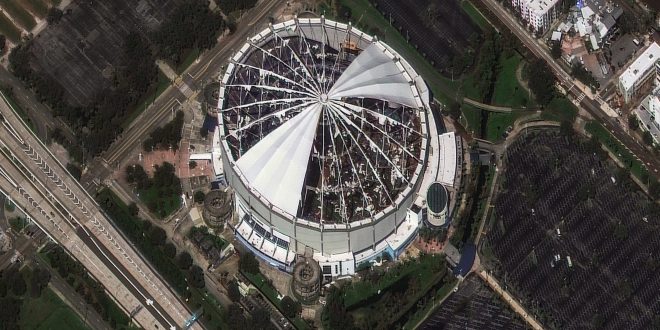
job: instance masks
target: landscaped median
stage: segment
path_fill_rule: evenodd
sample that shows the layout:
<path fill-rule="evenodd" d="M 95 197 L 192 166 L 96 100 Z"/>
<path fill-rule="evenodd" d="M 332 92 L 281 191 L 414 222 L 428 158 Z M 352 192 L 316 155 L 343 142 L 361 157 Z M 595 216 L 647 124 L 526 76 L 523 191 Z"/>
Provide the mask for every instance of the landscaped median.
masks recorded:
<path fill-rule="evenodd" d="M 648 171 L 642 162 L 631 153 L 622 143 L 609 133 L 607 129 L 597 122 L 592 121 L 585 124 L 585 129 L 589 134 L 600 142 L 609 151 L 617 157 L 617 158 L 630 172 L 634 176 L 642 182 L 646 184 L 649 179 L 649 175 Z"/>

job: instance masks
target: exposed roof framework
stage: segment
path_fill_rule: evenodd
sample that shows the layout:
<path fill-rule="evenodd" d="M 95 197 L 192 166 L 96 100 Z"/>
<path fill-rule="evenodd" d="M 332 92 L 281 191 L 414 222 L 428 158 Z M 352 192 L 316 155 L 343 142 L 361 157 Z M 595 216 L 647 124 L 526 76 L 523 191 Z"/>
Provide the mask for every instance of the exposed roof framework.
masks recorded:
<path fill-rule="evenodd" d="M 333 223 L 345 223 L 372 217 L 377 213 L 394 204 L 401 193 L 414 184 L 419 165 L 424 159 L 422 143 L 427 131 L 420 117 L 424 116 L 428 102 L 428 91 L 414 71 L 387 46 L 349 27 L 343 31 L 337 30 L 335 25 L 325 23 L 306 26 L 295 20 L 278 25 L 250 40 L 234 58 L 223 81 L 219 107 L 222 131 L 228 149 L 243 180 L 261 196 L 279 209 L 291 215 L 308 220 Z"/>

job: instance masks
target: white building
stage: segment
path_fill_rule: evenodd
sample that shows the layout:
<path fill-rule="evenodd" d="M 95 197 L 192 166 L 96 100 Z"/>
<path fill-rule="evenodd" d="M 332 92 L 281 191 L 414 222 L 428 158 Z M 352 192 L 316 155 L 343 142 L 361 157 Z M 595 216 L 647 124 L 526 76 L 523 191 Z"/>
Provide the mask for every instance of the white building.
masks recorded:
<path fill-rule="evenodd" d="M 429 128 L 434 119 L 430 107 L 430 92 L 422 78 L 405 59 L 384 43 L 349 25 L 321 18 L 298 18 L 270 26 L 248 40 L 233 57 L 222 79 L 218 104 L 218 134 L 214 135 L 214 146 L 218 146 L 224 174 L 233 191 L 237 223 L 233 226 L 237 240 L 258 257 L 283 270 L 290 271 L 297 254 L 310 254 L 319 263 L 324 277 L 339 277 L 353 274 L 357 266 L 386 255 L 395 260 L 415 238 L 420 224 L 419 214 L 410 209 L 421 188 L 431 149 L 439 150 L 437 138 L 431 141 Z"/>
<path fill-rule="evenodd" d="M 629 103 L 632 99 L 640 90 L 644 86 L 648 86 L 648 83 L 652 83 L 657 76 L 658 66 L 658 59 L 660 59 L 660 45 L 654 42 L 646 50 L 640 54 L 630 66 L 619 76 L 618 83 L 618 88 L 624 99 L 624 103 Z"/>
<path fill-rule="evenodd" d="M 656 89 L 643 100 L 639 107 L 635 109 L 635 114 L 639 120 L 640 128 L 645 131 L 649 131 L 655 143 L 660 143 L 660 87 L 656 87 Z"/>
<path fill-rule="evenodd" d="M 526 22 L 528 26 L 532 26 L 535 32 L 543 32 L 547 30 L 555 19 L 558 17 L 561 0 L 511 0 L 512 7 L 520 13 L 522 19 Z"/>

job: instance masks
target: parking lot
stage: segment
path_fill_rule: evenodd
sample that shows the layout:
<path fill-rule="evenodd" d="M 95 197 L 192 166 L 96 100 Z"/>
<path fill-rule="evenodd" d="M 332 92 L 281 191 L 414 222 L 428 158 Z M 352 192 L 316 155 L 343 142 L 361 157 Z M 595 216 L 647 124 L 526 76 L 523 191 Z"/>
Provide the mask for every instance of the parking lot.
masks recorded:
<path fill-rule="evenodd" d="M 649 200 L 630 179 L 604 156 L 595 154 L 595 147 L 584 140 L 547 131 L 528 133 L 527 137 L 514 142 L 508 149 L 504 161 L 503 187 L 495 203 L 496 222 L 488 233 L 487 247 L 491 249 L 496 261 L 493 272 L 503 285 L 547 327 L 559 329 L 573 328 L 648 329 L 658 325 L 660 312 L 660 277 L 656 275 L 660 265 L 660 208 Z"/>

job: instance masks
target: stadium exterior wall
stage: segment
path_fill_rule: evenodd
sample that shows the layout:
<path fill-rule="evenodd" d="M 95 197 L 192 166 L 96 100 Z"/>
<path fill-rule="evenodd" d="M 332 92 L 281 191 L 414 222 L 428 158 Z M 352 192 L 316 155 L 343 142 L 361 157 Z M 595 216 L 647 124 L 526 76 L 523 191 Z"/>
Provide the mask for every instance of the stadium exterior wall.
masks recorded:
<path fill-rule="evenodd" d="M 353 223 L 346 225 L 327 225 L 314 227 L 284 216 L 263 203 L 251 190 L 246 188 L 243 182 L 232 169 L 226 154 L 221 155 L 225 164 L 225 174 L 228 182 L 235 191 L 236 200 L 235 207 L 237 208 L 242 204 L 251 210 L 253 218 L 259 222 L 278 229 L 283 234 L 289 236 L 292 240 L 294 250 L 300 252 L 306 247 L 310 247 L 317 251 L 328 255 L 365 250 L 373 248 L 393 232 L 400 223 L 405 219 L 407 210 L 411 205 L 421 182 L 419 179 L 413 188 L 409 190 L 409 194 L 401 199 L 397 209 L 391 208 L 388 213 L 376 215 L 374 219 L 363 224 Z"/>
<path fill-rule="evenodd" d="M 277 230 L 291 239 L 289 249 L 301 254 L 308 247 L 326 256 L 339 255 L 372 249 L 396 231 L 398 226 L 405 221 L 408 211 L 418 194 L 428 159 L 429 141 L 429 121 L 433 120 L 429 102 L 428 87 L 404 58 L 399 58 L 401 64 L 414 79 L 414 84 L 420 91 L 425 107 L 419 111 L 420 124 L 425 128 L 425 134 L 422 139 L 421 148 L 422 158 L 415 171 L 411 185 L 399 195 L 395 203 L 370 219 L 366 219 L 346 224 L 328 224 L 324 225 L 291 216 L 273 206 L 253 189 L 248 188 L 240 171 L 226 152 L 229 148 L 226 141 L 222 140 L 222 161 L 226 180 L 234 190 L 236 211 L 242 206 L 249 211 L 254 220 Z M 374 38 L 348 25 L 330 21 L 337 29 L 337 35 L 344 35 L 347 29 L 359 37 L 359 42 L 369 43 L 374 41 Z M 266 42 L 269 33 L 276 29 L 281 33 L 290 21 L 264 30 L 249 41 L 259 46 Z M 309 26 L 312 30 L 314 24 L 326 24 L 329 20 L 300 19 L 297 24 Z M 246 43 L 233 58 L 237 59 L 246 55 L 247 50 Z M 231 69 L 234 65 L 230 64 L 222 82 L 227 82 Z M 388 51 L 399 56 L 393 49 L 385 45 Z M 411 241 L 417 230 L 407 239 Z M 329 39 L 339 40 L 339 36 Z M 402 251 L 397 251 L 392 253 L 397 255 Z M 243 245 L 250 243 L 242 240 Z M 220 131 L 223 124 L 220 119 Z M 383 251 L 377 251 L 378 256 Z M 265 259 L 272 263 L 270 258 Z"/>

